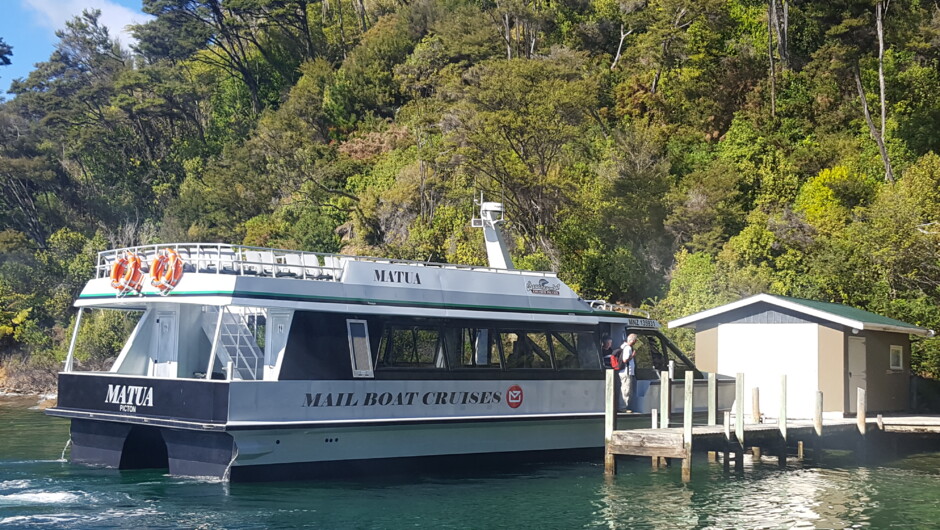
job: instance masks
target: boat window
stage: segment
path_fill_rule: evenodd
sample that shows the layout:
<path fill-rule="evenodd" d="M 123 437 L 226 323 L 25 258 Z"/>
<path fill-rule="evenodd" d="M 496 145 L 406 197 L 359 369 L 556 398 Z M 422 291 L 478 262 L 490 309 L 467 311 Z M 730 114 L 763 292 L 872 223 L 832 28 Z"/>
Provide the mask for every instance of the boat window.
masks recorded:
<path fill-rule="evenodd" d="M 350 353 L 353 369 L 353 377 L 373 377 L 373 370 L 371 360 L 367 322 L 363 320 L 347 320 Z"/>
<path fill-rule="evenodd" d="M 551 358 L 546 333 L 529 333 L 510 331 L 500 332 L 500 341 L 503 353 L 506 359 L 506 365 L 507 369 L 522 368 L 552 368 Z"/>
<path fill-rule="evenodd" d="M 577 345 L 577 338 L 575 333 L 565 332 L 561 333 L 552 333 L 551 335 L 553 348 L 557 365 L 561 369 L 575 369 L 580 368 L 580 361 L 577 352 L 576 343 Z"/>
<path fill-rule="evenodd" d="M 465 328 L 446 328 L 444 331 L 445 343 L 451 365 L 455 368 L 500 368 L 500 356 L 491 332 L 487 329 Z"/>
<path fill-rule="evenodd" d="M 583 369 L 601 369 L 601 363 L 598 344 L 598 339 L 594 334 L 590 333 L 581 332 L 579 333 L 574 333 L 580 366 Z"/>
<path fill-rule="evenodd" d="M 552 332 L 551 336 L 557 368 L 562 369 L 600 369 L 599 355 L 595 342 L 594 335 L 590 333 L 564 332 Z"/>
<path fill-rule="evenodd" d="M 638 339 L 634 347 L 637 353 L 636 358 L 636 367 L 638 371 L 638 377 L 645 379 L 653 379 L 658 378 L 660 372 L 667 371 L 670 359 L 675 362 L 674 379 L 679 380 L 684 379 L 685 371 L 694 371 L 694 367 L 683 358 L 676 354 L 658 333 L 644 332 L 633 330 L 627 330 L 627 333 L 637 333 Z"/>
<path fill-rule="evenodd" d="M 440 334 L 438 329 L 434 328 L 411 326 L 407 327 L 397 326 L 389 326 L 383 335 L 380 345 L 380 361 L 382 365 L 391 367 L 430 368 L 442 369 L 446 368 L 443 344 L 440 340 Z"/>

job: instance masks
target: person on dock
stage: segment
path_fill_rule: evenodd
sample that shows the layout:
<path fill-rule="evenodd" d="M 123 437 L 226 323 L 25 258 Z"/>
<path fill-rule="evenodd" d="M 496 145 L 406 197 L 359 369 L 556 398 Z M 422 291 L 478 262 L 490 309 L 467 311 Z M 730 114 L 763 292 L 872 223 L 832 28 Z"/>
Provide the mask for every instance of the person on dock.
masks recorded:
<path fill-rule="evenodd" d="M 635 357 L 636 353 L 633 347 L 638 338 L 636 334 L 632 333 L 627 336 L 624 343 L 613 353 L 620 356 L 621 363 L 621 368 L 618 373 L 620 381 L 620 397 L 619 401 L 618 412 L 632 412 L 632 396 L 635 380 Z"/>

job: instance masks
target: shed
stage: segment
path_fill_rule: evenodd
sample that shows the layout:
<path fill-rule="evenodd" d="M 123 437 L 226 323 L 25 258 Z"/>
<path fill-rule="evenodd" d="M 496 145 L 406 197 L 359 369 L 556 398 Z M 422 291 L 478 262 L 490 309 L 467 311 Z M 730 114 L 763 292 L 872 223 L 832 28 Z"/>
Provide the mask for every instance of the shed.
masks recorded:
<path fill-rule="evenodd" d="M 695 363 L 701 370 L 734 376 L 738 373 L 745 373 L 746 410 L 750 411 L 751 388 L 760 387 L 760 410 L 768 416 L 778 417 L 781 374 L 787 376 L 787 415 L 792 418 L 810 418 L 814 416 L 816 391 L 823 391 L 823 411 L 828 416 L 855 414 L 858 388 L 866 389 L 867 410 L 873 412 L 905 411 L 910 407 L 911 335 L 933 337 L 934 331 L 845 305 L 759 293 L 754 296 L 669 322 L 668 328 L 690 327 L 695 329 Z"/>

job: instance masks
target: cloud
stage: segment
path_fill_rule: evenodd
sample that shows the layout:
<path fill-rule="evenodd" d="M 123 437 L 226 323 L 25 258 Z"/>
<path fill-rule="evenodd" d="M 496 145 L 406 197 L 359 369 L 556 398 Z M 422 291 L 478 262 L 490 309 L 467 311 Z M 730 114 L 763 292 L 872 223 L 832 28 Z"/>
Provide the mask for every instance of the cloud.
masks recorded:
<path fill-rule="evenodd" d="M 111 0 L 21 0 L 24 8 L 33 11 L 35 21 L 42 26 L 47 27 L 53 30 L 63 29 L 66 22 L 81 14 L 83 10 L 97 9 L 101 11 L 99 23 L 107 27 L 112 38 L 119 40 L 124 48 L 136 42 L 127 30 L 127 25 L 144 23 L 153 17 L 123 6 Z"/>

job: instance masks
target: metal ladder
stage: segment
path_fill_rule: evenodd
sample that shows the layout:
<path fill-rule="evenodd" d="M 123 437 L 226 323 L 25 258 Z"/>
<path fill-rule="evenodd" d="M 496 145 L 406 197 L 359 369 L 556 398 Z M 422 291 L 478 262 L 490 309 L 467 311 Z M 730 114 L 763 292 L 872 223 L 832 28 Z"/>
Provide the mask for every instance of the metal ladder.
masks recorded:
<path fill-rule="evenodd" d="M 233 374 L 229 375 L 232 379 L 255 380 L 260 378 L 260 370 L 263 366 L 264 354 L 257 344 L 255 337 L 250 328 L 246 315 L 230 311 L 228 307 L 207 306 L 202 318 L 202 327 L 211 343 L 216 335 L 216 329 L 219 322 L 219 310 L 222 310 L 221 328 L 218 337 L 218 343 L 215 349 L 216 356 L 224 367 L 231 361 L 233 365 Z"/>

